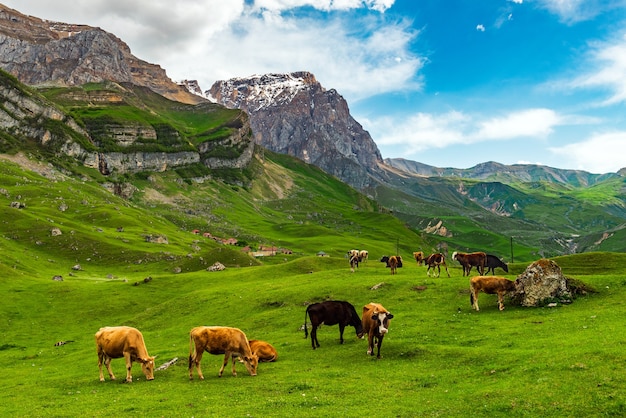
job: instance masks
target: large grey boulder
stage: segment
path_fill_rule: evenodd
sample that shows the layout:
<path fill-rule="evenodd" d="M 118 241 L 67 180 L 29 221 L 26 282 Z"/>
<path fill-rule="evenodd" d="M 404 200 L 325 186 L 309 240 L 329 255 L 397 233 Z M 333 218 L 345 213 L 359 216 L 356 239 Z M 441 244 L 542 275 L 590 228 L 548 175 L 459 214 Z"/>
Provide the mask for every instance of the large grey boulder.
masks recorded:
<path fill-rule="evenodd" d="M 530 264 L 522 274 L 518 275 L 517 280 L 518 284 L 516 290 L 509 295 L 513 303 L 523 306 L 540 306 L 555 302 L 566 303 L 571 303 L 573 296 L 576 292 L 576 289 L 570 285 L 570 280 L 563 275 L 560 267 L 554 261 L 547 259 L 541 259 Z"/>

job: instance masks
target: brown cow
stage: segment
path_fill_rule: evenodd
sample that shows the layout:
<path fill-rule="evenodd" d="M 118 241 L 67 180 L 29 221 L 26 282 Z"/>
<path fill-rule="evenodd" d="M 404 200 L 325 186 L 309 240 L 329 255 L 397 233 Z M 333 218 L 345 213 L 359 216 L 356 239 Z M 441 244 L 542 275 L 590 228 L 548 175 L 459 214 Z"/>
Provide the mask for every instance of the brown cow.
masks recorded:
<path fill-rule="evenodd" d="M 477 311 L 479 311 L 478 300 L 478 295 L 480 291 L 482 291 L 487 294 L 498 294 L 498 306 L 500 311 L 504 310 L 503 298 L 505 294 L 515 290 L 517 285 L 517 281 L 512 281 L 504 277 L 492 276 L 475 276 L 470 279 L 470 301 L 473 308 Z"/>
<path fill-rule="evenodd" d="M 258 362 L 275 362 L 278 356 L 276 349 L 270 344 L 264 341 L 258 340 L 249 340 L 250 348 L 252 353 L 258 357 Z"/>
<path fill-rule="evenodd" d="M 377 345 L 377 358 L 381 358 L 380 351 L 383 339 L 388 330 L 390 320 L 395 317 L 380 304 L 372 302 L 363 307 L 362 324 L 362 331 L 363 335 L 367 334 L 368 338 L 368 346 L 367 355 L 374 355 L 374 346 Z"/>
<path fill-rule="evenodd" d="M 368 260 L 369 254 L 367 250 L 362 250 L 360 251 L 359 252 L 359 262 L 365 262 Z"/>
<path fill-rule="evenodd" d="M 398 267 L 402 267 L 402 260 L 401 256 L 386 256 L 386 255 L 381 258 L 380 262 L 385 262 L 387 267 L 389 267 L 391 271 L 391 275 L 396 274 L 397 270 Z"/>
<path fill-rule="evenodd" d="M 434 277 L 435 268 L 437 268 L 437 273 L 436 277 L 440 277 L 440 266 L 443 265 L 447 273 L 448 277 L 451 277 L 447 267 L 445 260 L 445 256 L 441 253 L 433 253 L 426 258 L 425 263 L 428 266 L 427 271 L 427 276 L 430 277 L 430 269 L 432 268 Z"/>
<path fill-rule="evenodd" d="M 473 266 L 476 266 L 478 270 L 480 275 L 484 275 L 484 271 L 487 257 L 486 253 L 482 252 L 465 253 L 453 252 L 452 258 L 460 263 L 463 269 L 463 276 L 469 276 L 471 270 Z"/>
<path fill-rule="evenodd" d="M 224 354 L 224 360 L 217 376 L 221 377 L 225 367 L 232 356 L 232 372 L 233 376 L 237 375 L 235 368 L 236 357 L 241 357 L 250 375 L 255 376 L 257 373 L 258 357 L 252 353 L 249 343 L 246 336 L 240 329 L 228 327 L 216 326 L 201 326 L 193 328 L 190 332 L 189 378 L 193 380 L 193 366 L 195 365 L 199 378 L 204 379 L 201 369 L 201 361 L 204 351 L 216 355 Z"/>
<path fill-rule="evenodd" d="M 417 251 L 419 252 L 413 252 L 414 259 L 416 260 L 418 266 L 421 266 L 424 261 L 424 253 L 421 251 Z"/>
<path fill-rule="evenodd" d="M 154 360 L 156 356 L 152 357 L 148 354 L 143 337 L 140 331 L 134 328 L 126 326 L 120 326 L 116 327 L 105 327 L 101 328 L 96 332 L 95 337 L 97 347 L 99 374 L 100 381 L 105 381 L 102 368 L 103 362 L 106 367 L 111 380 L 116 380 L 110 365 L 112 359 L 124 357 L 126 361 L 126 372 L 127 370 L 126 382 L 132 382 L 131 370 L 133 361 L 141 363 L 143 372 L 147 380 L 154 380 Z"/>

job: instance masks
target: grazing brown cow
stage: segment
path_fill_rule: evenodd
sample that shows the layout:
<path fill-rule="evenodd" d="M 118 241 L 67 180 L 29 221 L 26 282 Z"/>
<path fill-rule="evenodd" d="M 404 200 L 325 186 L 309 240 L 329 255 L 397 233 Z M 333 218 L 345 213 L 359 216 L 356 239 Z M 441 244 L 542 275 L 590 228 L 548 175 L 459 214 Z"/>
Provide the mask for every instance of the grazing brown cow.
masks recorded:
<path fill-rule="evenodd" d="M 517 285 L 517 281 L 512 281 L 504 277 L 492 276 L 475 276 L 470 279 L 470 301 L 473 308 L 477 311 L 479 311 L 478 300 L 478 295 L 481 291 L 487 294 L 498 294 L 498 306 L 500 311 L 504 310 L 503 298 L 505 294 L 515 290 Z"/>
<path fill-rule="evenodd" d="M 377 358 L 381 358 L 380 351 L 384 336 L 388 333 L 388 329 L 390 321 L 394 316 L 380 304 L 372 302 L 363 307 L 362 324 L 362 331 L 363 335 L 367 334 L 368 338 L 368 346 L 367 355 L 374 355 L 374 346 L 377 345 Z"/>
<path fill-rule="evenodd" d="M 486 253 L 482 252 L 464 253 L 454 252 L 452 256 L 453 260 L 457 260 L 461 265 L 463 269 L 463 276 L 469 276 L 471 270 L 473 266 L 476 266 L 478 270 L 480 275 L 484 275 L 484 270 L 486 263 Z"/>
<path fill-rule="evenodd" d="M 344 330 L 347 325 L 353 326 L 356 330 L 356 334 L 360 336 L 362 329 L 361 320 L 353 305 L 346 301 L 325 301 L 323 302 L 310 304 L 305 311 L 304 325 L 305 339 L 308 337 L 308 331 L 306 321 L 308 315 L 310 319 L 312 328 L 311 333 L 311 341 L 313 350 L 320 346 L 317 336 L 317 328 L 323 324 L 331 326 L 338 324 L 340 332 L 340 344 L 344 343 L 343 334 Z"/>
<path fill-rule="evenodd" d="M 133 361 L 141 363 L 143 372 L 147 380 L 154 380 L 154 357 L 149 356 L 141 332 L 134 328 L 125 326 L 120 326 L 116 327 L 105 327 L 101 328 L 96 332 L 95 337 L 97 347 L 99 374 L 100 381 L 104 381 L 102 366 L 104 362 L 111 380 L 116 380 L 110 365 L 112 359 L 124 357 L 126 361 L 126 382 L 132 382 L 131 368 Z"/>
<path fill-rule="evenodd" d="M 276 349 L 270 344 L 264 341 L 258 340 L 249 340 L 250 348 L 252 353 L 258 357 L 258 362 L 273 362 L 277 359 L 278 355 Z"/>
<path fill-rule="evenodd" d="M 201 361 L 204 351 L 216 355 L 224 354 L 224 360 L 217 376 L 221 377 L 224 369 L 230 358 L 232 357 L 232 372 L 233 376 L 237 375 L 235 368 L 236 357 L 241 357 L 250 375 L 256 376 L 257 372 L 258 357 L 252 353 L 250 346 L 245 334 L 241 330 L 236 328 L 217 326 L 202 326 L 193 328 L 190 332 L 189 378 L 193 380 L 193 366 L 195 365 L 199 378 L 204 379 L 201 369 Z"/>
<path fill-rule="evenodd" d="M 434 277 L 439 277 L 440 275 L 440 266 L 443 265 L 447 273 L 448 277 L 451 277 L 447 267 L 445 260 L 445 256 L 440 253 L 433 253 L 426 258 L 425 263 L 428 267 L 427 270 L 427 276 L 430 277 L 430 269 L 432 268 Z M 435 268 L 437 268 L 437 275 L 435 276 L 435 272 Z"/>
<path fill-rule="evenodd" d="M 387 267 L 391 268 L 391 275 L 396 274 L 397 270 L 398 267 L 402 267 L 402 260 L 401 256 L 383 256 L 380 261 L 385 262 Z"/>
<path fill-rule="evenodd" d="M 421 266 L 424 261 L 424 253 L 421 251 L 417 252 L 413 252 L 414 259 L 416 260 L 418 266 Z"/>

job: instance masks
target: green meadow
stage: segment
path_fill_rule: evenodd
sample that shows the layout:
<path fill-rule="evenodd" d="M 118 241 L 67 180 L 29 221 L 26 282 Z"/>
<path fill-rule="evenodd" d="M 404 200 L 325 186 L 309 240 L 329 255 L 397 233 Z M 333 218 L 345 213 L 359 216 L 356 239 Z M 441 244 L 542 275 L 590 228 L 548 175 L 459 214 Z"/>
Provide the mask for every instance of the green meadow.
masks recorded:
<path fill-rule="evenodd" d="M 508 416 L 624 416 L 626 410 L 624 359 L 623 308 L 626 293 L 626 254 L 601 252 L 554 258 L 566 276 L 576 278 L 595 290 L 566 305 L 524 309 L 505 301 L 506 309 L 498 312 L 495 295 L 479 295 L 480 312 L 471 311 L 467 281 L 457 263 L 449 262 L 451 277 L 432 278 L 410 258 L 413 251 L 435 251 L 437 239 L 418 233 L 376 203 L 320 171 L 289 158 L 268 153 L 251 170 L 253 181 L 237 186 L 215 177 L 199 183 L 170 172 L 129 177 L 137 191 L 125 200 L 105 189 L 103 179 L 89 170 L 77 176 L 66 176 L 45 163 L 0 161 L 0 388 L 0 415 L 25 417 L 110 416 L 280 416 Z M 229 366 L 221 379 L 217 376 L 223 356 L 203 356 L 204 381 L 188 378 L 189 330 L 198 325 L 238 326 L 251 339 L 268 340 L 280 353 L 276 363 L 261 363 L 255 378 L 237 363 L 238 376 L 232 377 Z M 318 333 L 321 347 L 314 351 L 302 328 L 307 304 L 333 299 L 350 301 L 358 311 L 371 300 L 382 304 L 395 315 L 383 344 L 381 360 L 366 355 L 367 341 L 357 339 L 353 328 L 346 328 L 344 345 L 340 345 L 338 327 L 323 326 Z M 157 356 L 157 366 L 178 358 L 167 370 L 156 371 L 154 381 L 146 381 L 138 364 L 133 365 L 133 383 L 123 383 L 124 359 L 111 362 L 118 381 L 99 382 L 94 334 L 101 326 L 130 325 L 142 331 L 149 353 Z M 262 244 L 288 248 L 294 253 L 253 259 L 243 251 L 245 244 L 255 248 Z M 533 261 L 532 248 L 516 247 L 516 260 L 507 276 L 513 279 Z M 351 248 L 368 249 L 371 258 L 352 274 L 344 254 Z M 395 276 L 379 260 L 383 254 L 402 254 L 404 265 Z M 485 239 L 479 248 L 506 255 L 509 243 Z M 195 229 L 223 238 L 237 237 L 239 244 L 231 247 L 191 232 Z M 227 269 L 210 273 L 206 268 L 219 260 Z"/>
<path fill-rule="evenodd" d="M 42 278 L 17 277 L 6 271 L 0 284 L 3 300 L 1 311 L 0 384 L 3 389 L 0 414 L 4 416 L 347 416 L 379 415 L 392 416 L 623 416 L 626 412 L 624 358 L 623 307 L 626 290 L 623 267 L 626 255 L 595 253 L 555 259 L 566 275 L 582 280 L 598 292 L 578 297 L 572 304 L 538 308 L 520 308 L 506 303 L 506 310 L 499 312 L 495 296 L 480 294 L 480 313 L 470 309 L 467 279 L 455 265 L 450 277 L 427 278 L 425 268 L 409 262 L 392 277 L 383 264 L 371 259 L 352 274 L 344 258 L 308 256 L 272 265 L 232 268 L 219 272 L 200 271 L 180 274 L 154 274 L 151 281 L 137 285 L 132 280 L 98 277 L 85 268 L 60 282 Z M 223 356 L 203 356 L 204 381 L 188 379 L 189 330 L 196 325 L 223 325 L 241 328 L 249 338 L 264 339 L 275 346 L 280 356 L 275 363 L 260 363 L 257 377 L 250 376 L 242 365 L 237 363 L 238 376 L 232 377 L 229 366 L 221 379 L 217 375 Z M 321 347 L 313 351 L 302 330 L 306 304 L 329 299 L 349 300 L 358 310 L 369 301 L 379 301 L 395 315 L 382 347 L 382 359 L 366 356 L 367 341 L 357 339 L 351 326 L 345 330 L 346 343 L 339 345 L 338 327 L 323 326 L 318 333 Z M 165 370 L 155 372 L 155 381 L 146 381 L 138 364 L 133 365 L 133 383 L 123 383 L 124 361 L 118 358 L 111 363 L 119 380 L 99 382 L 94 334 L 102 326 L 124 324 L 142 330 L 149 353 L 157 356 L 157 366 L 178 357 L 178 362 Z M 515 264 L 510 279 L 526 267 Z M 57 347 L 57 341 L 72 341 Z"/>

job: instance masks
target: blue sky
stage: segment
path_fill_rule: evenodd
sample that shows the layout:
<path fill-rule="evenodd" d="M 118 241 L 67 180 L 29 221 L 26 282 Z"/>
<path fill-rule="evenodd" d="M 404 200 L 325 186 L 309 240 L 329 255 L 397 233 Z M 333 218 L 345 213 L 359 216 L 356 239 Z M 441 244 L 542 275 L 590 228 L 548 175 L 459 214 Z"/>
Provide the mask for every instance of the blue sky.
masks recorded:
<path fill-rule="evenodd" d="M 347 100 L 353 116 L 369 131 L 385 158 L 402 157 L 434 166 L 468 168 L 488 160 L 506 164 L 533 163 L 562 168 L 581 169 L 595 173 L 615 172 L 626 165 L 626 0 L 215 0 L 4 0 L 4 4 L 27 14 L 52 20 L 99 26 L 123 39 L 138 58 L 161 65 L 172 79 L 197 79 L 205 91 L 217 80 L 273 72 L 311 71 L 326 89 L 335 89 Z"/>

